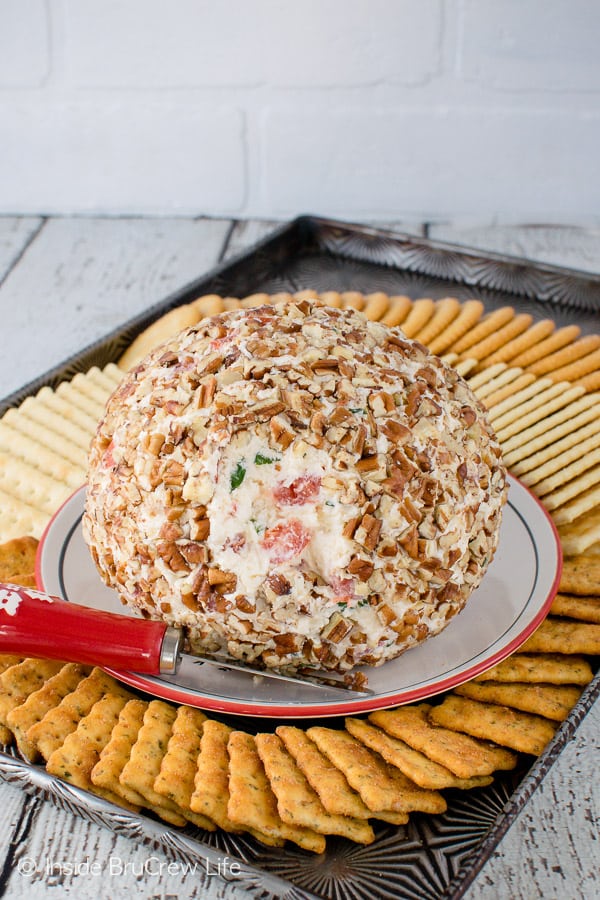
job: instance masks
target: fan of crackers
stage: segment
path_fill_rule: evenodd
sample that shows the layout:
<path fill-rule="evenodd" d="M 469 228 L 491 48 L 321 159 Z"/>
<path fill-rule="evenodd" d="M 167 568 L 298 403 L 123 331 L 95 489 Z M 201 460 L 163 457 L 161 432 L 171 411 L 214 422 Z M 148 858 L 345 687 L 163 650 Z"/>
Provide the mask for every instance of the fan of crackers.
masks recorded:
<path fill-rule="evenodd" d="M 70 663 L 0 655 L 0 740 L 56 777 L 132 811 L 143 811 L 174 826 L 244 833 L 269 846 L 282 846 L 288 841 L 314 854 L 325 851 L 327 834 L 341 836 L 363 845 L 375 840 L 374 822 L 405 825 L 411 813 L 440 814 L 447 808 L 446 790 L 477 790 L 491 784 L 495 773 L 517 767 L 520 757 L 540 755 L 593 677 L 593 659 L 600 651 L 600 335 L 581 336 L 577 325 L 556 328 L 551 318 L 538 321 L 507 306 L 487 313 L 479 300 L 441 299 L 306 290 L 293 294 L 256 294 L 243 299 L 206 295 L 161 317 L 135 340 L 118 362 L 77 375 L 54 390 L 46 387 L 0 418 L 0 581 L 32 586 L 37 542 L 52 513 L 85 481 L 87 448 L 107 399 L 123 377 L 149 350 L 184 327 L 224 310 L 309 297 L 337 307 L 351 306 L 416 338 L 458 369 L 488 409 L 509 469 L 541 499 L 558 527 L 565 558 L 560 590 L 545 621 L 515 654 L 475 679 L 432 701 L 347 718 L 335 727 L 328 723 L 302 728 L 283 723 L 269 732 L 247 733 L 196 709 L 138 695 L 101 670 Z"/>

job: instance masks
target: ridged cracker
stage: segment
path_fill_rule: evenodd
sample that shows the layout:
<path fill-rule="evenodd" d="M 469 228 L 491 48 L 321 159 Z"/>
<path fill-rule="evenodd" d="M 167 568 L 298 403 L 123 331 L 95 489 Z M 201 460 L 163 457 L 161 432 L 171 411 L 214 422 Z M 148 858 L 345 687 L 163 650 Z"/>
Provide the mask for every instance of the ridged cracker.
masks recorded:
<path fill-rule="evenodd" d="M 583 657 L 544 653 L 536 653 L 530 654 L 519 651 L 474 679 L 473 682 L 490 681 L 511 683 L 516 682 L 545 683 L 559 685 L 567 684 L 582 685 L 588 684 L 593 679 L 593 673 L 589 662 Z"/>

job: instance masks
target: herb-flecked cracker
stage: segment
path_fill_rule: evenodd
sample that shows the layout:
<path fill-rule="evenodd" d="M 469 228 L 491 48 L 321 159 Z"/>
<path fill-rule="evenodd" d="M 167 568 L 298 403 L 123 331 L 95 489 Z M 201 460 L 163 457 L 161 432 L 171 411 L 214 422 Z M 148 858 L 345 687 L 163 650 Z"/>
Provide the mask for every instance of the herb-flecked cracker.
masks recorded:
<path fill-rule="evenodd" d="M 469 789 L 489 785 L 492 780 L 492 776 L 476 776 L 466 779 L 458 777 L 445 767 L 431 760 L 424 754 L 414 749 L 402 741 L 387 734 L 382 730 L 361 719 L 346 718 L 345 725 L 350 734 L 370 749 L 378 753 L 391 765 L 395 766 L 420 787 L 435 790 L 450 788 Z"/>
<path fill-rule="evenodd" d="M 406 824 L 409 814 L 388 810 L 380 810 L 375 813 L 366 806 L 358 792 L 351 788 L 344 774 L 321 752 L 316 744 L 302 729 L 292 726 L 277 726 L 276 733 L 283 741 L 288 751 L 293 757 L 309 783 L 317 793 L 324 807 L 329 813 L 367 819 L 374 817 L 395 825 Z"/>
<path fill-rule="evenodd" d="M 379 810 L 389 809 L 401 812 L 421 811 L 435 814 L 446 811 L 446 803 L 442 795 L 437 792 L 420 788 L 397 769 L 391 766 L 379 755 L 371 751 L 347 732 L 314 725 L 307 732 L 321 750 L 344 774 L 349 783 L 360 795 L 366 805 L 375 813 Z"/>
<path fill-rule="evenodd" d="M 24 703 L 9 712 L 7 718 L 7 722 L 15 737 L 17 746 L 22 754 L 32 762 L 36 761 L 38 754 L 35 744 L 27 738 L 27 732 L 35 723 L 40 721 L 49 710 L 55 708 L 89 673 L 89 669 L 76 663 L 67 663 L 54 675 L 45 682 L 39 689 L 28 696 Z"/>
<path fill-rule="evenodd" d="M 455 695 L 448 695 L 440 706 L 432 708 L 430 715 L 433 722 L 444 727 L 466 733 L 481 739 L 493 741 L 502 746 L 533 755 L 539 755 L 554 735 L 557 723 L 541 717 L 502 706 L 480 702 Z"/>
<path fill-rule="evenodd" d="M 503 748 L 491 747 L 468 736 L 458 734 L 452 730 L 437 727 L 429 721 L 428 714 L 431 708 L 426 704 L 412 707 L 407 706 L 392 710 L 377 711 L 369 716 L 369 720 L 392 736 L 398 738 L 462 778 L 491 775 L 496 769 L 513 769 L 517 761 L 516 755 Z"/>
<path fill-rule="evenodd" d="M 289 840 L 308 850 L 318 853 L 324 852 L 326 845 L 324 836 L 304 827 L 292 826 L 282 821 L 277 809 L 277 800 L 272 790 L 257 749 L 255 740 L 253 736 L 241 731 L 234 731 L 229 735 L 228 748 L 230 762 L 229 773 L 229 797 L 227 814 L 230 819 L 244 830 L 250 829 L 254 832 L 276 839 Z"/>
<path fill-rule="evenodd" d="M 310 785 L 279 737 L 275 734 L 259 733 L 255 738 L 257 748 L 272 789 L 277 799 L 278 812 L 283 821 L 289 824 L 306 827 L 322 834 L 335 834 L 349 839 L 357 843 L 368 844 L 372 843 L 375 837 L 373 830 L 366 820 L 331 814 L 326 811 L 317 794 Z"/>

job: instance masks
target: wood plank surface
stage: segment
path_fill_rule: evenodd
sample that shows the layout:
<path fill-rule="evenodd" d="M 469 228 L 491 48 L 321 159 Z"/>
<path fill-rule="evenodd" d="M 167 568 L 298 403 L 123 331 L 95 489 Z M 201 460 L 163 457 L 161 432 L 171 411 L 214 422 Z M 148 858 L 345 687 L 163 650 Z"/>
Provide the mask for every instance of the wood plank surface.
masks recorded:
<path fill-rule="evenodd" d="M 175 289 L 269 233 L 276 223 L 260 220 L 245 222 L 202 219 L 48 219 L 0 219 L 0 308 L 5 320 L 5 351 L 0 370 L 1 393 L 6 394 Z M 4 813 L 0 821 L 0 896 L 14 900 L 25 896 L 39 900 L 74 898 L 192 898 L 234 900 L 249 895 L 203 872 L 167 871 L 168 856 L 41 801 L 25 797 L 18 788 L 0 782 L 0 799 Z M 468 900 L 510 900 L 542 897 L 567 899 L 600 897 L 597 869 L 597 825 L 600 812 L 600 791 L 596 771 L 600 740 L 600 705 L 596 705 L 465 895 Z M 431 236 L 600 272 L 600 231 L 580 229 L 437 226 L 428 230 Z M 85 873 L 85 862 L 100 861 L 103 878 Z M 33 872 L 28 876 L 18 863 L 33 859 Z"/>

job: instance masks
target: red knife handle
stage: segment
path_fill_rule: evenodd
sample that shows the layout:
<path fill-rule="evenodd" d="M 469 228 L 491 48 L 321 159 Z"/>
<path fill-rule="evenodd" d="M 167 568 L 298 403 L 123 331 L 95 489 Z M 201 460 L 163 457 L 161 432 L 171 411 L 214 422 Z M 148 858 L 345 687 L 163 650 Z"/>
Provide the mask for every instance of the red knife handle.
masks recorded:
<path fill-rule="evenodd" d="M 63 660 L 122 670 L 129 670 L 150 674 L 175 671 L 178 659 L 180 632 L 159 621 L 134 618 L 66 602 L 59 598 L 11 584 L 0 584 L 0 652 Z"/>

